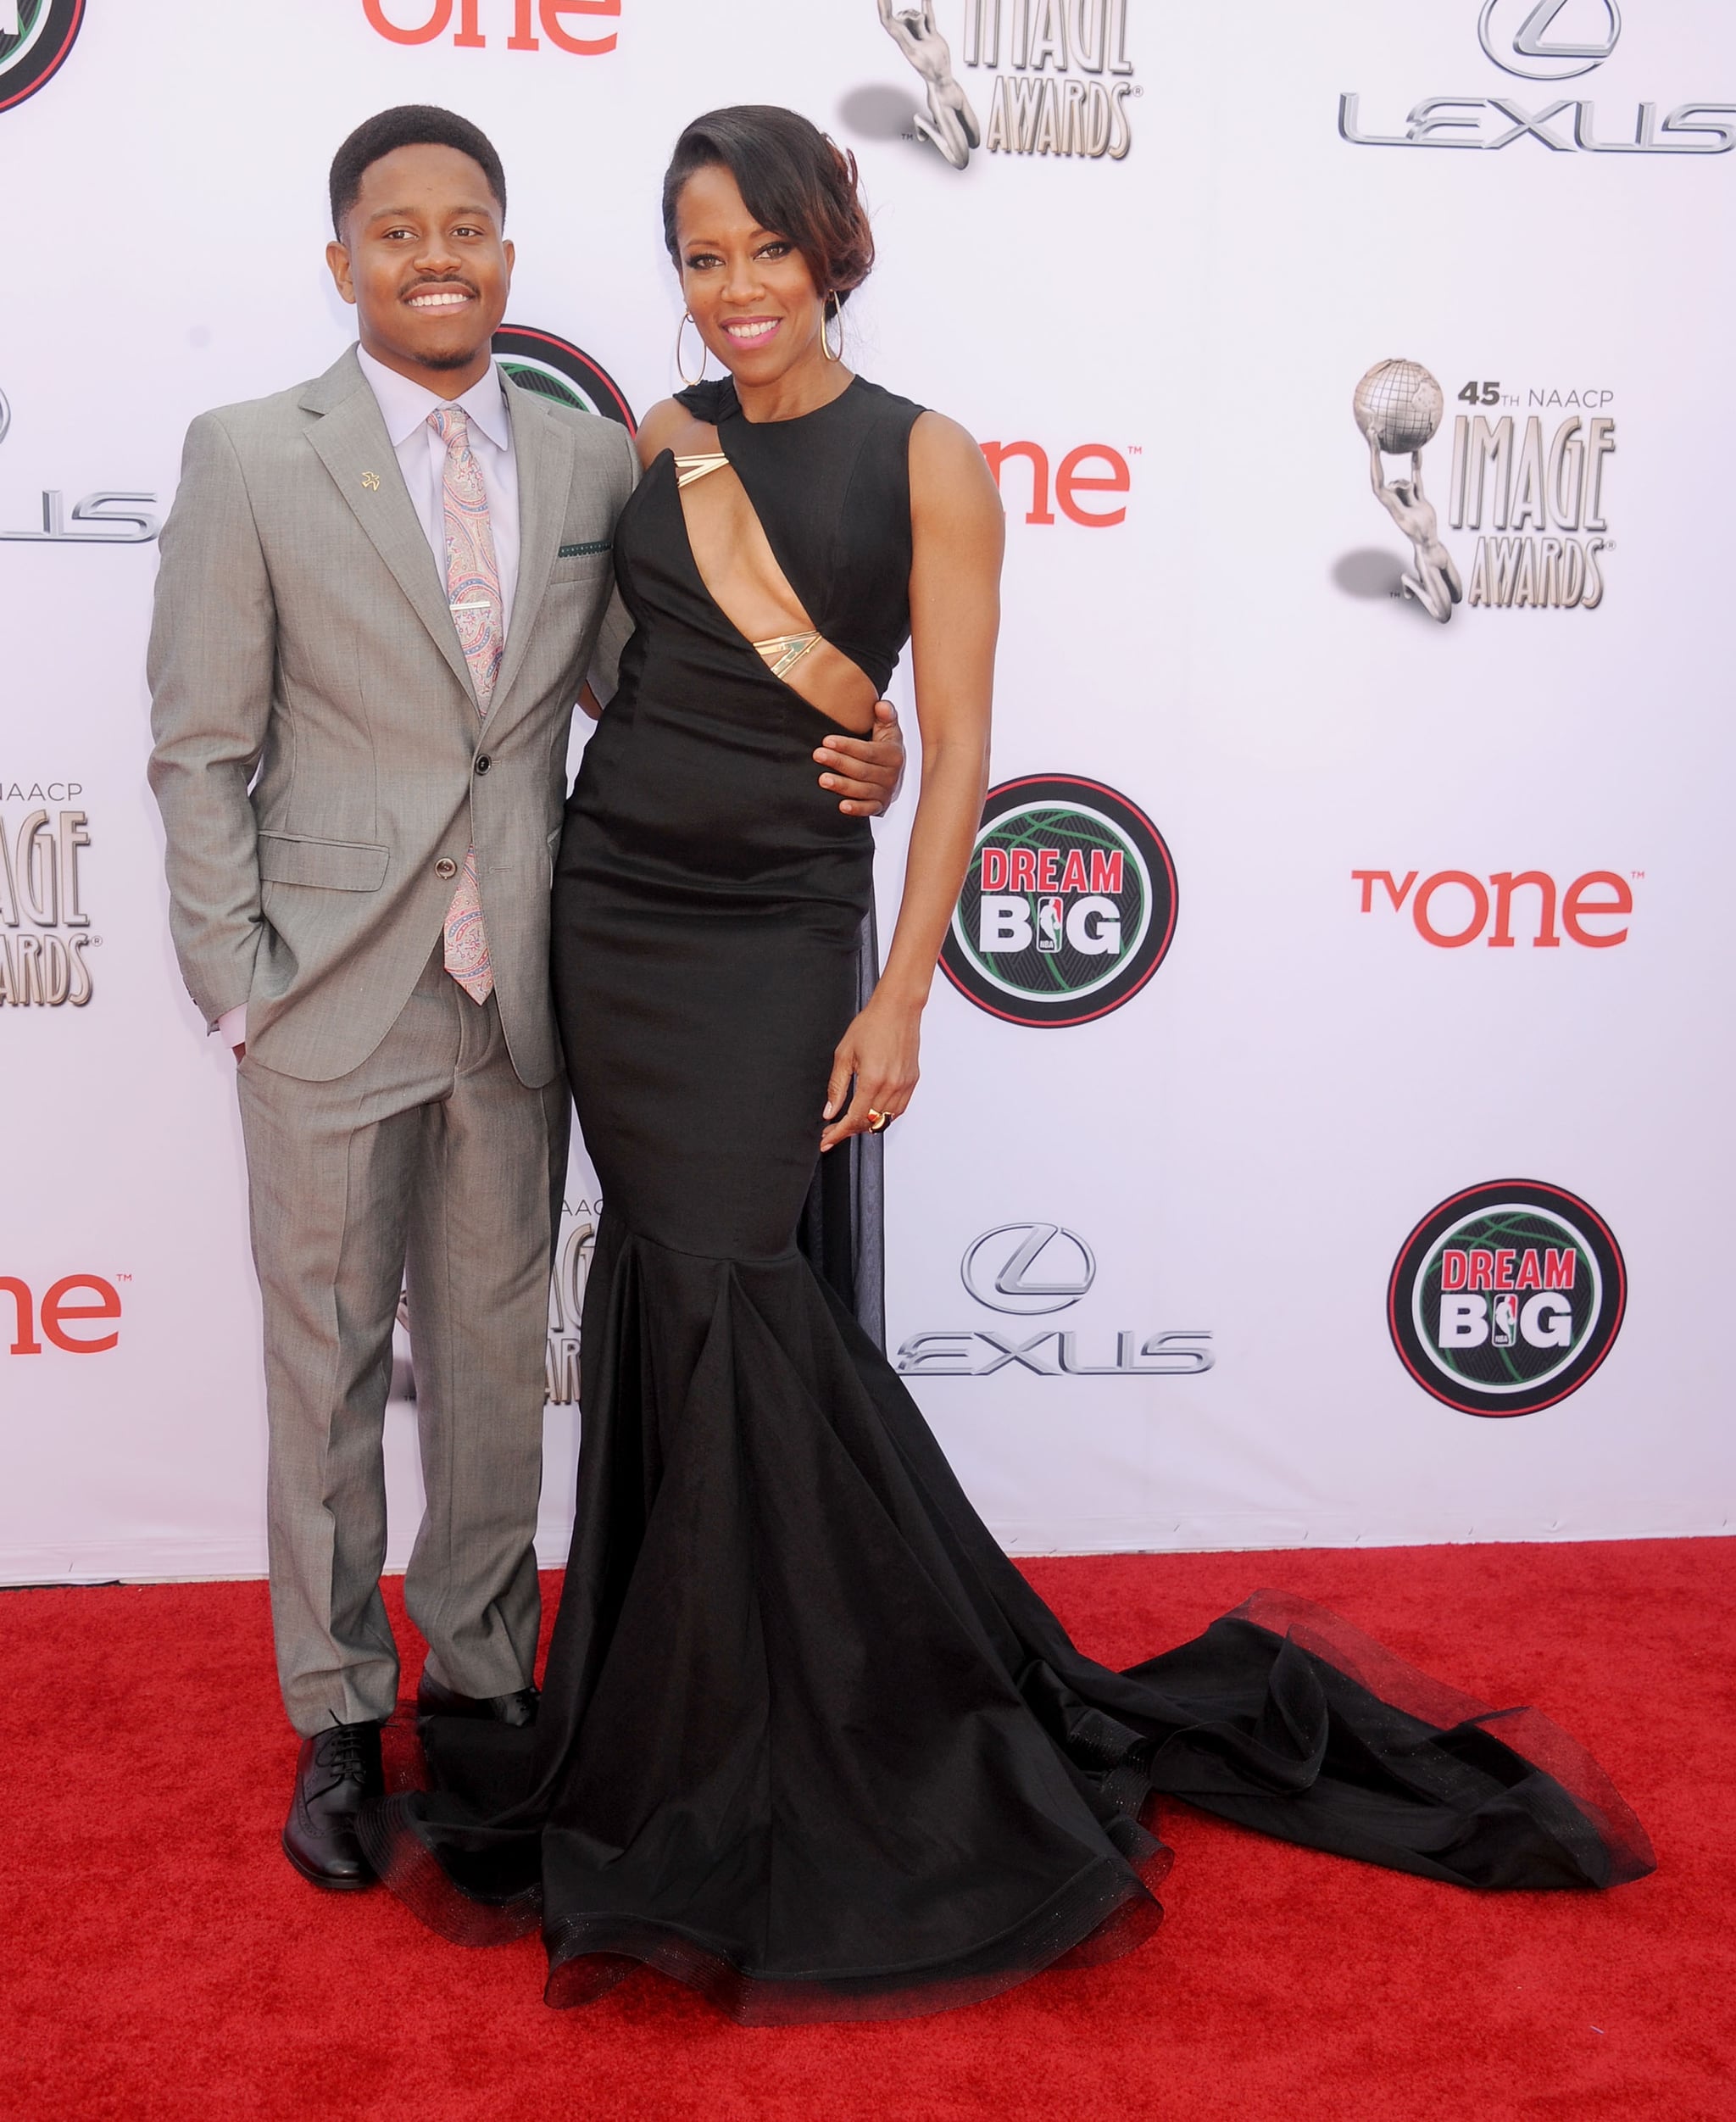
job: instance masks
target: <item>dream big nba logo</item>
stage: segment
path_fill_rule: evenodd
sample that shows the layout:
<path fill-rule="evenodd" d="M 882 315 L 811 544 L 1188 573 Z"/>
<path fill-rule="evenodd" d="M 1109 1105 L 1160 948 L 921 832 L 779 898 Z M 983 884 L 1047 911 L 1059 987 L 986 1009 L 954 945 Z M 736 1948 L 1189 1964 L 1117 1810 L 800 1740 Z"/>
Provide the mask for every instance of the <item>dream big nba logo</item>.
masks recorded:
<path fill-rule="evenodd" d="M 1625 1262 L 1611 1228 L 1589 1205 L 1562 1189 L 1532 1181 L 1506 1180 L 1472 1188 L 1442 1202 L 1419 1223 L 1402 1248 L 1388 1285 L 1388 1325 L 1399 1359 L 1423 1390 L 1459 1412 L 1492 1418 L 1525 1415 L 1550 1406 L 1575 1392 L 1600 1365 L 1620 1331 L 1627 1295 Z"/>
<path fill-rule="evenodd" d="M 25 100 L 45 85 L 64 64 L 82 26 L 86 0 L 0 0 L 0 113 Z"/>
<path fill-rule="evenodd" d="M 1121 1007 L 1149 982 L 1169 950 L 1177 924 L 1177 892 L 1174 863 L 1157 827 L 1126 797 L 1103 784 L 1070 776 L 1045 774 L 1005 783 L 989 791 L 969 870 L 943 950 L 941 966 L 954 985 L 979 1007 L 1011 1023 L 1058 1028 L 1087 1022 Z"/>
<path fill-rule="evenodd" d="M 545 331 L 504 324 L 491 343 L 498 365 L 520 386 L 554 401 L 615 421 L 634 434 L 637 422 L 623 391 L 600 364 L 577 347 Z"/>

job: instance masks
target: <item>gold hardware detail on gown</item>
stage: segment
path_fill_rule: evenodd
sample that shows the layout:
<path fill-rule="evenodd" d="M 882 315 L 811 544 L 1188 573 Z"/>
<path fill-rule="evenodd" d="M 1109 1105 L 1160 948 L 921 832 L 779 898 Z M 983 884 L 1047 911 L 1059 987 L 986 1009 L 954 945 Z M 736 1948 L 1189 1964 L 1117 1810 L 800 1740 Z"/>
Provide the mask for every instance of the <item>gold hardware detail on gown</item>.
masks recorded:
<path fill-rule="evenodd" d="M 677 474 L 678 487 L 684 487 L 712 472 L 726 466 L 729 460 L 723 453 L 696 454 L 675 454 L 674 460 Z"/>
<path fill-rule="evenodd" d="M 820 643 L 821 637 L 816 630 L 776 636 L 751 643 L 776 677 L 783 678 Z M 673 454 L 679 490 L 729 465 L 726 453 Z"/>
<path fill-rule="evenodd" d="M 817 630 L 804 633 L 782 635 L 754 642 L 752 645 L 767 663 L 775 677 L 782 678 L 818 644 L 821 638 Z"/>

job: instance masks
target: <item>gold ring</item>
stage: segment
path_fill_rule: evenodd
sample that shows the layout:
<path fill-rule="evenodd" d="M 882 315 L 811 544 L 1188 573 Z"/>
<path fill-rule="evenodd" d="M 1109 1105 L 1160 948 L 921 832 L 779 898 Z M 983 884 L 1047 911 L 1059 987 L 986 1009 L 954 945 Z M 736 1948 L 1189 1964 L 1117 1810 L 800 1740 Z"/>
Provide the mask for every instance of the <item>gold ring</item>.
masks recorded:
<path fill-rule="evenodd" d="M 884 1132 L 894 1116 L 888 1112 L 881 1111 L 871 1107 L 867 1111 L 871 1124 L 870 1131 L 876 1133 Z"/>

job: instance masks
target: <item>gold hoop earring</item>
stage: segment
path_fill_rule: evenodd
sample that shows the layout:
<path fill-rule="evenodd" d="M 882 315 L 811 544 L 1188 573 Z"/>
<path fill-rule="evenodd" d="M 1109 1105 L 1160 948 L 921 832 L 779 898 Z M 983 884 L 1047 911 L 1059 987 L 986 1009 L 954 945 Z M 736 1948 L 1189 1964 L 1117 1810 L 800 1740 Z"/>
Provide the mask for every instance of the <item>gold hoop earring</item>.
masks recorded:
<path fill-rule="evenodd" d="M 676 353 L 677 370 L 684 384 L 690 389 L 704 381 L 709 352 L 701 333 L 702 357 L 700 375 L 693 378 L 687 375 L 682 357 L 684 332 L 687 325 L 693 322 L 690 311 L 685 311 L 678 328 Z"/>
<path fill-rule="evenodd" d="M 842 317 L 842 303 L 837 292 L 835 289 L 827 297 L 826 303 L 830 304 L 830 311 L 823 304 L 821 340 L 824 357 L 832 363 L 841 360 L 844 347 L 844 337 Z M 832 316 L 836 318 L 838 327 L 838 342 L 837 352 L 833 352 L 830 341 L 828 326 Z"/>

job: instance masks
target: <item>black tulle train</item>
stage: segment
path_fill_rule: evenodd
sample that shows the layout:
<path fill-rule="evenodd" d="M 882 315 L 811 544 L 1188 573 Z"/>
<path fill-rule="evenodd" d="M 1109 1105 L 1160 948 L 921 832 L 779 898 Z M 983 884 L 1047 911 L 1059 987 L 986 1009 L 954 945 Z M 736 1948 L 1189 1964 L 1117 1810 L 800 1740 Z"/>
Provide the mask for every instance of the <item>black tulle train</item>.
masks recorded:
<path fill-rule="evenodd" d="M 754 1267 L 674 1254 L 606 1228 L 593 1275 L 609 1299 L 587 1318 L 592 1402 L 581 1518 L 536 1732 L 437 1719 L 426 1729 L 438 1791 L 398 1792 L 371 1825 L 371 1852 L 392 1888 L 445 1935 L 478 1944 L 544 1927 L 551 2004 L 587 2002 L 642 1963 L 692 1984 L 743 2023 L 887 2017 L 938 2010 L 995 1993 L 1047 1967 L 1110 1958 L 1141 1942 L 1161 1918 L 1154 1891 L 1169 1858 L 1155 1832 L 1155 1798 L 1170 1795 L 1287 1840 L 1481 1889 L 1608 1887 L 1651 1868 L 1644 1832 L 1583 1749 L 1534 1712 L 1494 1712 L 1425 1677 L 1316 1606 L 1265 1592 L 1182 1648 L 1119 1674 L 1085 1659 L 976 1518 L 908 1396 L 845 1310 L 798 1257 Z"/>

